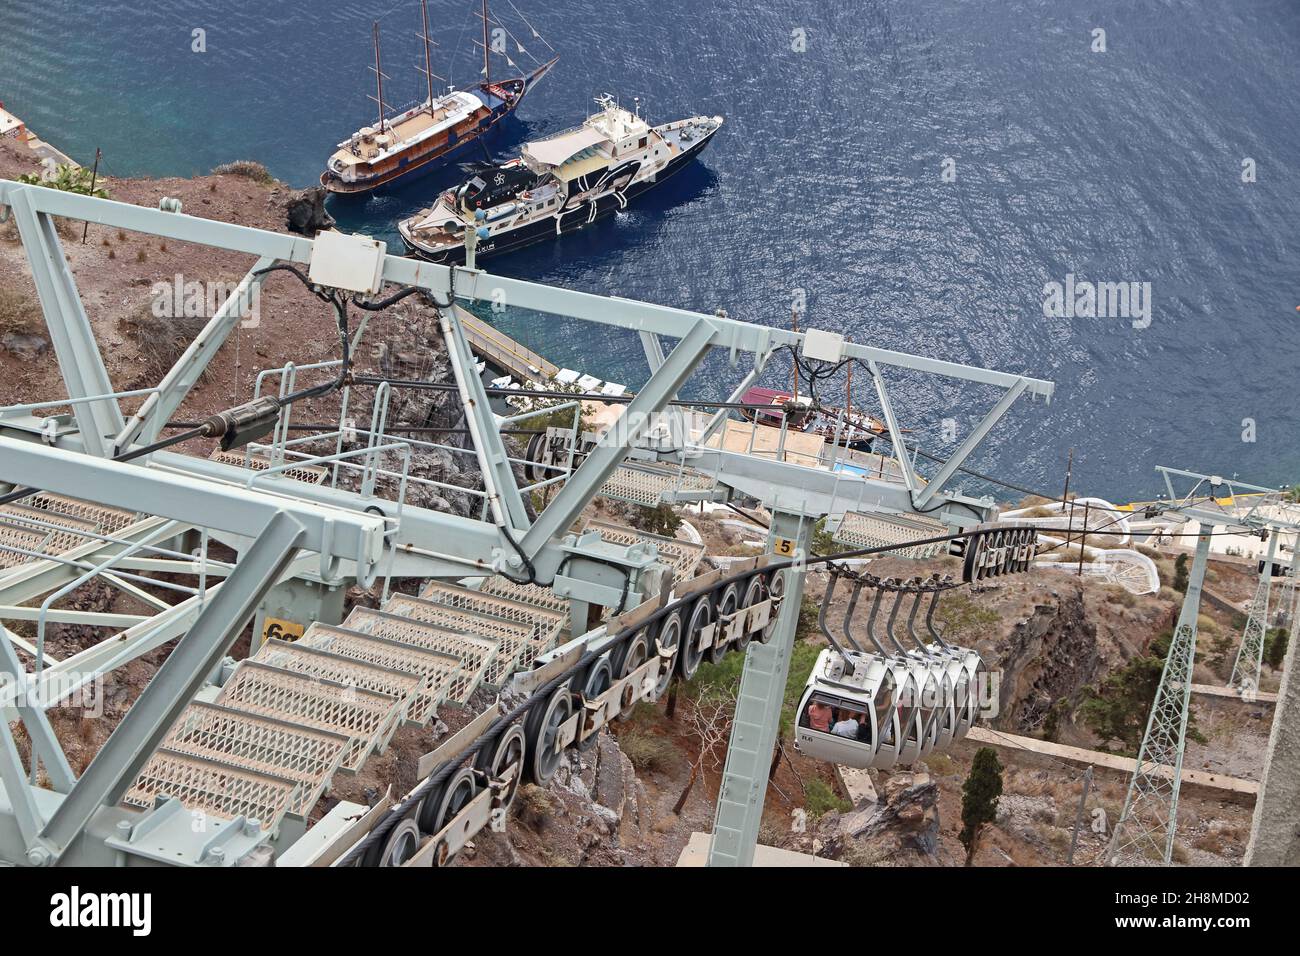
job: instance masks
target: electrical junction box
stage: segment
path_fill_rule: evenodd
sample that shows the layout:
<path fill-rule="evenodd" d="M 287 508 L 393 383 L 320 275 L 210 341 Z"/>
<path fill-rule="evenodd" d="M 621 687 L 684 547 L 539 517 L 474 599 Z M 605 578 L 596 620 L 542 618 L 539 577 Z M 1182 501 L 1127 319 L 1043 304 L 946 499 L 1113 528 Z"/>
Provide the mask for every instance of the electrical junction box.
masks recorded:
<path fill-rule="evenodd" d="M 382 273 L 386 244 L 362 235 L 348 235 L 334 230 L 319 233 L 314 242 L 309 269 L 310 280 L 320 285 L 361 293 L 377 293 L 382 285 Z"/>
<path fill-rule="evenodd" d="M 844 338 L 841 334 L 814 329 L 808 329 L 805 333 L 802 352 L 805 358 L 812 360 L 834 363 L 842 361 L 844 350 Z"/>

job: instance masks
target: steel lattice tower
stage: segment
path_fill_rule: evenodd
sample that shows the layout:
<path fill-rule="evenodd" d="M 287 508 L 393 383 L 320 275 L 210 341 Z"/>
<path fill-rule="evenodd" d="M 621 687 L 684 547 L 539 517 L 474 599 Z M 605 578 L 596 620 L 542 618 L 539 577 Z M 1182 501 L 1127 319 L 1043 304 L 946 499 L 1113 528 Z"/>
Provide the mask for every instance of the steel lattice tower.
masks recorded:
<path fill-rule="evenodd" d="M 1201 592 L 1213 528 L 1202 526 L 1189 576 L 1186 594 L 1138 755 L 1137 763 L 1119 820 L 1115 826 L 1105 860 L 1111 865 L 1169 863 L 1172 856 L 1186 731 L 1190 710 L 1191 684 Z"/>
<path fill-rule="evenodd" d="M 1263 659 L 1264 642 L 1268 627 L 1269 606 L 1272 578 L 1272 568 L 1278 535 L 1274 533 L 1270 537 L 1268 548 L 1238 652 L 1229 685 L 1239 691 L 1243 697 L 1251 695 L 1258 691 Z"/>

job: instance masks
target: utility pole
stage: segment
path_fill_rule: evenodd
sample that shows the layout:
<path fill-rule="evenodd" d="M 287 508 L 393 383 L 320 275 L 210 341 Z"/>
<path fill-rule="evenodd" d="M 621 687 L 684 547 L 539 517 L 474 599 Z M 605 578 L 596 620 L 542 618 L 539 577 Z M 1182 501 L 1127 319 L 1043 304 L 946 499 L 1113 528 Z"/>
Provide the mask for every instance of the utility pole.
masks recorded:
<path fill-rule="evenodd" d="M 1190 711 L 1191 684 L 1200 600 L 1213 528 L 1202 523 L 1180 615 L 1162 673 L 1121 815 L 1115 826 L 1106 855 L 1108 865 L 1169 863 L 1172 857 L 1187 724 Z"/>
<path fill-rule="evenodd" d="M 1282 591 L 1278 606 L 1280 614 L 1280 623 L 1286 626 L 1289 632 L 1293 632 L 1296 613 L 1296 585 L 1297 577 L 1300 572 L 1300 535 L 1293 542 L 1291 562 L 1288 575 L 1284 578 Z"/>
<path fill-rule="evenodd" d="M 97 184 L 97 174 L 102 154 L 101 149 L 97 146 L 92 171 L 92 178 L 90 188 L 90 195 L 94 195 Z M 83 223 L 83 230 L 82 245 L 87 239 L 89 222 L 88 220 Z"/>
<path fill-rule="evenodd" d="M 1080 830 L 1088 796 L 1090 791 L 1093 773 L 1093 766 L 1089 765 L 1085 770 L 1083 777 L 1083 784 L 1075 819 L 1070 847 L 1067 859 L 1067 865 L 1073 866 Z"/>
<path fill-rule="evenodd" d="M 1272 570 L 1279 534 L 1275 530 L 1269 534 L 1269 543 L 1248 618 L 1242 637 L 1229 685 L 1240 693 L 1243 698 L 1250 698 L 1258 691 L 1263 659 L 1263 646 L 1268 627 L 1269 605 L 1272 577 Z"/>

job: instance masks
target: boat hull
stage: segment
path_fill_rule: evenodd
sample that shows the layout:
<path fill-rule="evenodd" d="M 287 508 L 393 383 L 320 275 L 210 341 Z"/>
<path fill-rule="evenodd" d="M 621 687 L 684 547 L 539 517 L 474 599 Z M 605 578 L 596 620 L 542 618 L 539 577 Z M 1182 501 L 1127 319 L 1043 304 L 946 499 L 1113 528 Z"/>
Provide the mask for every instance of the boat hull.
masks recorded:
<path fill-rule="evenodd" d="M 694 160 L 713 139 L 712 133 L 674 159 L 652 180 L 645 180 L 631 185 L 620 194 L 612 191 L 574 208 L 479 242 L 475 251 L 478 259 L 514 251 L 536 243 L 573 233 L 618 211 L 645 192 L 669 178 Z M 402 237 L 410 255 L 440 264 L 462 264 L 466 261 L 464 245 L 445 250 L 431 250 L 422 247 L 401 230 Z"/>

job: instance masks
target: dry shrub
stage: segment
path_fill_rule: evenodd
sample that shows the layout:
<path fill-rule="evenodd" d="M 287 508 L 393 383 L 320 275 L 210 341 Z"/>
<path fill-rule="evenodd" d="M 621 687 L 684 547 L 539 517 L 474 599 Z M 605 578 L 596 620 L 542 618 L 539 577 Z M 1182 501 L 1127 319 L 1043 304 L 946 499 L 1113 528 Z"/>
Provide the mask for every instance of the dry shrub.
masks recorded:
<path fill-rule="evenodd" d="M 265 185 L 271 185 L 275 183 L 275 179 L 263 164 L 253 161 L 241 160 L 219 165 L 211 171 L 215 175 L 229 175 L 243 177 Z"/>
<path fill-rule="evenodd" d="M 521 822 L 533 829 L 539 829 L 555 811 L 555 805 L 553 800 L 544 789 L 532 784 L 523 784 L 517 793 L 513 809 Z"/>
<path fill-rule="evenodd" d="M 677 762 L 677 751 L 669 740 L 660 736 L 633 729 L 619 734 L 618 739 L 619 746 L 627 756 L 638 772 L 667 770 Z"/>
<path fill-rule="evenodd" d="M 138 350 L 138 361 L 134 364 L 138 375 L 133 387 L 139 387 L 139 383 L 154 384 L 167 373 L 206 324 L 208 319 L 200 317 L 159 317 L 154 315 L 150 303 L 145 303 L 133 314 L 119 319 L 118 325 L 122 332 L 135 342 Z M 205 369 L 204 378 L 209 373 Z"/>
<path fill-rule="evenodd" d="M 45 327 L 42 313 L 37 302 L 29 296 L 20 292 L 0 288 L 0 335 L 44 335 Z"/>

